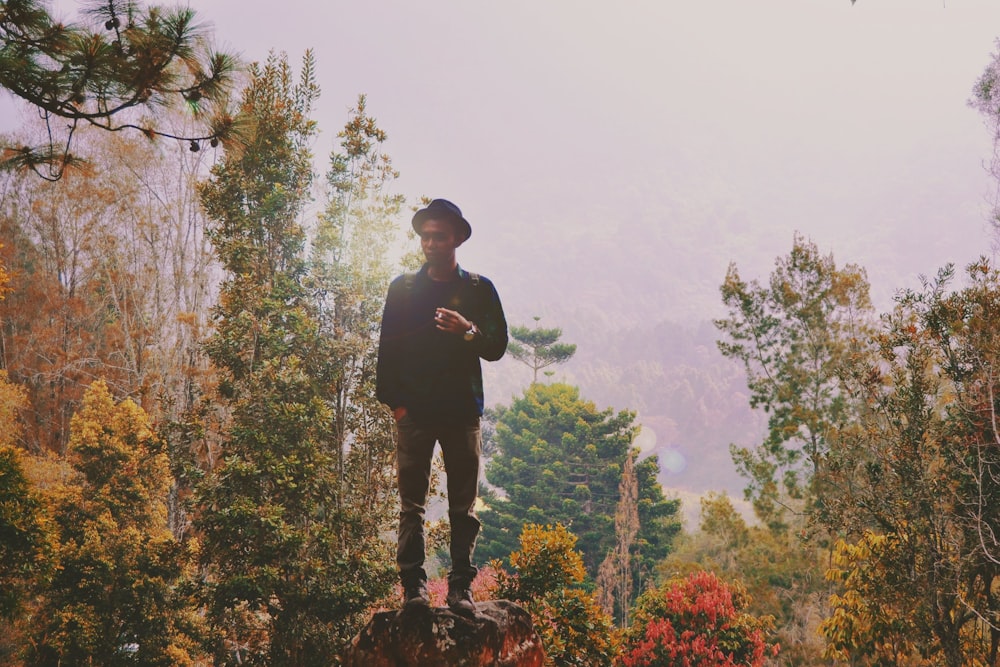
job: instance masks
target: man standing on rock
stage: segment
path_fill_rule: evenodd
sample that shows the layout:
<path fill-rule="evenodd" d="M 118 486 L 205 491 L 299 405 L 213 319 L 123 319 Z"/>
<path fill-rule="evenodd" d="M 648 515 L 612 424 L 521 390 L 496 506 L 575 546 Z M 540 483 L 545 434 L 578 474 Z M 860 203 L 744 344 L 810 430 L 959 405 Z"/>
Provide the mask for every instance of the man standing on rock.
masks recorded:
<path fill-rule="evenodd" d="M 401 506 L 398 534 L 397 559 L 406 607 L 428 605 L 423 527 L 435 442 L 441 446 L 445 466 L 451 536 L 447 605 L 458 614 L 476 614 L 470 586 L 478 571 L 472 563 L 472 554 L 480 526 L 474 510 L 477 495 L 481 452 L 480 420 L 484 405 L 481 358 L 492 362 L 502 357 L 507 347 L 507 324 L 497 292 L 489 279 L 459 268 L 455 250 L 471 236 L 471 227 L 457 206 L 445 199 L 436 199 L 415 214 L 411 224 L 419 236 L 426 262 L 417 273 L 398 276 L 389 287 L 381 328 L 377 373 L 377 398 L 391 408 L 397 425 L 398 488 Z"/>

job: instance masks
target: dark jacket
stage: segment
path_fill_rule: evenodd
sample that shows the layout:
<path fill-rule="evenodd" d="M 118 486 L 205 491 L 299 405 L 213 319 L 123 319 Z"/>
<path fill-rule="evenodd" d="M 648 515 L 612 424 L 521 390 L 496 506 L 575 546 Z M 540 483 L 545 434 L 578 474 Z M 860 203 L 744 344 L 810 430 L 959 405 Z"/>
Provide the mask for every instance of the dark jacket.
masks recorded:
<path fill-rule="evenodd" d="M 491 281 L 458 268 L 455 279 L 447 282 L 431 281 L 425 264 L 418 273 L 398 276 L 390 285 L 383 315 L 379 346 L 376 396 L 392 409 L 403 406 L 415 421 L 458 420 L 482 415 L 484 404 L 481 358 L 492 362 L 501 358 L 506 350 L 508 339 L 507 325 L 499 297 Z M 455 310 L 477 326 L 480 332 L 472 341 L 466 341 L 462 336 L 437 330 L 435 324 L 435 310 L 440 307 Z"/>

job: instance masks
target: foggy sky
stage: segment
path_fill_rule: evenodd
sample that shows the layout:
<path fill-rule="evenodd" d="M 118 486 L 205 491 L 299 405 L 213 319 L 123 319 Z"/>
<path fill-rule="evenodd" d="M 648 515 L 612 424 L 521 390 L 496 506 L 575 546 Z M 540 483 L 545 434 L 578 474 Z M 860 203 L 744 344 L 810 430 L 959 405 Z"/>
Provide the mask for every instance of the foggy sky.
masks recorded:
<path fill-rule="evenodd" d="M 398 189 L 410 198 L 425 195 L 453 198 L 476 227 L 459 260 L 498 280 L 535 270 L 519 263 L 516 242 L 530 244 L 539 233 L 562 229 L 570 240 L 586 229 L 607 228 L 607 243 L 642 244 L 643 238 L 615 238 L 617 220 L 642 218 L 650 225 L 694 227 L 706 269 L 721 278 L 729 261 L 736 260 L 748 275 L 765 275 L 774 257 L 790 249 L 793 230 L 799 230 L 842 261 L 867 266 L 877 300 L 883 308 L 892 292 L 949 261 L 965 264 L 991 248 L 985 220 L 991 184 L 982 167 L 991 150 L 990 135 L 966 101 L 1000 34 L 1000 4 L 992 0 L 859 0 L 723 0 L 607 3 L 575 0 L 307 2 L 303 1 L 201 0 L 192 6 L 214 25 L 220 45 L 262 60 L 270 48 L 285 51 L 296 64 L 307 46 L 315 49 L 322 94 L 316 117 L 323 132 L 315 147 L 319 157 L 328 154 L 357 94 L 367 93 L 369 110 L 389 134 L 388 150 L 401 174 Z M 752 240 L 749 256 L 726 244 L 726 234 L 696 212 L 722 208 L 732 230 Z M 665 214 L 679 203 L 692 214 L 681 219 Z M 539 303 L 511 307 L 525 313 L 545 308 Z"/>
<path fill-rule="evenodd" d="M 389 134 L 387 148 L 401 174 L 397 190 L 412 200 L 421 195 L 448 197 L 460 205 L 476 229 L 459 260 L 503 284 L 538 270 L 521 262 L 518 247 L 542 236 L 553 259 L 563 250 L 553 239 L 635 245 L 648 240 L 614 233 L 622 220 L 640 220 L 651 230 L 698 240 L 686 249 L 712 279 L 689 286 L 698 303 L 713 302 L 727 263 L 736 259 L 747 276 L 764 276 L 798 230 L 844 261 L 867 266 L 877 302 L 884 308 L 893 292 L 949 261 L 965 264 L 990 249 L 986 198 L 994 187 L 981 166 L 991 152 L 991 139 L 977 114 L 965 104 L 1000 35 L 1000 3 L 992 0 L 811 0 L 715 0 L 606 3 L 580 0 L 310 2 L 303 0 L 196 0 L 190 5 L 214 27 L 217 45 L 257 61 L 271 49 L 286 52 L 297 67 L 305 48 L 315 49 L 322 93 L 315 116 L 322 132 L 314 148 L 321 165 L 359 92 L 367 94 L 369 111 Z M 510 307 L 523 317 L 547 307 L 528 298 Z M 604 271 L 597 248 L 580 281 Z"/>

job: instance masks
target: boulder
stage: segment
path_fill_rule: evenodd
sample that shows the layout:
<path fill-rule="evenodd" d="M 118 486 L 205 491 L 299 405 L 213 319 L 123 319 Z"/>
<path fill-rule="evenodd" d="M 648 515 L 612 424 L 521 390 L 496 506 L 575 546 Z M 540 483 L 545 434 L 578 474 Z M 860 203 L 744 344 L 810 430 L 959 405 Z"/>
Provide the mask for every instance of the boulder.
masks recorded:
<path fill-rule="evenodd" d="M 527 610 L 507 600 L 476 602 L 477 610 L 474 619 L 458 615 L 446 608 L 434 607 L 413 607 L 399 611 L 376 613 L 370 622 L 353 640 L 344 657 L 344 667 L 543 667 L 544 651 Z"/>

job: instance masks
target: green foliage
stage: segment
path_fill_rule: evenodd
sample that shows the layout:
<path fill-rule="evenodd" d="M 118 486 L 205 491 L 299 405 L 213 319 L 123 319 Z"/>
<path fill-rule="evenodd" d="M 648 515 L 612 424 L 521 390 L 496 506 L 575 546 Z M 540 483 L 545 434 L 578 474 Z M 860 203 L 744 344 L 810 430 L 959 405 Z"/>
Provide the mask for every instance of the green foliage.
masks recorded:
<path fill-rule="evenodd" d="M 311 251 L 306 285 L 318 305 L 317 319 L 323 348 L 315 353 L 324 362 L 323 376 L 330 378 L 326 398 L 334 412 L 334 442 L 341 502 L 350 505 L 355 516 L 369 523 L 364 531 L 373 553 L 384 549 L 379 537 L 391 530 L 397 508 L 395 492 L 395 426 L 390 414 L 375 396 L 378 335 L 385 295 L 392 272 L 385 253 L 397 238 L 395 221 L 403 202 L 402 197 L 390 193 L 392 183 L 398 176 L 383 148 L 387 135 L 368 114 L 363 94 L 340 135 L 340 150 L 332 153 L 327 177 L 330 193 L 325 211 L 320 217 Z"/>
<path fill-rule="evenodd" d="M 735 265 L 731 264 L 721 289 L 723 300 L 729 311 L 728 317 L 714 322 L 724 337 L 717 345 L 725 356 L 741 361 L 746 371 L 751 407 L 762 409 L 769 414 L 767 438 L 757 448 L 732 448 L 735 462 L 749 482 L 746 492 L 761 518 L 778 526 L 783 519 L 778 499 L 809 500 L 811 482 L 828 450 L 830 432 L 853 419 L 855 409 L 841 381 L 847 365 L 853 362 L 870 330 L 871 308 L 868 283 L 864 270 L 851 264 L 838 269 L 831 255 L 821 256 L 816 246 L 796 234 L 790 254 L 779 259 L 767 285 L 742 280 Z"/>
<path fill-rule="evenodd" d="M 636 606 L 633 625 L 627 630 L 621 664 L 625 667 L 679 667 L 687 665 L 716 665 L 720 667 L 761 667 L 768 658 L 778 655 L 778 646 L 768 639 L 772 619 L 754 617 L 745 611 L 750 599 L 739 584 L 727 584 L 712 572 L 699 571 L 682 578 L 675 578 L 641 595 Z"/>
<path fill-rule="evenodd" d="M 84 16 L 88 25 L 65 24 L 54 20 L 46 4 L 37 0 L 7 0 L 0 11 L 0 86 L 38 108 L 49 130 L 49 142 L 43 146 L 4 147 L 3 164 L 14 168 L 31 168 L 47 180 L 58 180 L 66 167 L 78 162 L 69 152 L 74 133 L 79 126 L 95 126 L 106 130 L 137 129 L 150 138 L 165 136 L 192 142 L 193 151 L 200 140 L 228 141 L 239 135 L 225 107 L 237 63 L 233 56 L 207 48 L 207 34 L 191 9 L 142 8 L 137 2 L 122 0 L 98 0 L 91 2 Z M 202 129 L 198 134 L 179 138 L 145 120 L 136 125 L 136 111 L 156 112 L 166 106 L 187 106 Z"/>
<path fill-rule="evenodd" d="M 5 444 L 0 444 L 0 619 L 10 619 L 16 616 L 36 573 L 40 569 L 44 535 L 39 519 L 40 504 L 29 488 L 17 449 Z"/>
<path fill-rule="evenodd" d="M 203 477 L 193 500 L 195 526 L 204 538 L 203 563 L 207 569 L 209 617 L 221 640 L 215 647 L 217 661 L 283 665 L 326 664 L 356 631 L 370 605 L 389 594 L 391 560 L 388 547 L 373 534 L 367 516 L 382 500 L 364 495 L 352 501 L 351 482 L 362 477 L 362 470 L 346 474 L 342 455 L 344 415 L 336 410 L 342 370 L 320 326 L 325 320 L 310 292 L 304 230 L 298 219 L 308 198 L 312 174 L 308 145 L 315 128 L 308 114 L 318 91 L 314 81 L 312 56 L 307 52 L 298 84 L 284 58 L 272 55 L 263 67 L 251 67 L 252 81 L 244 92 L 241 113 L 252 118 L 257 132 L 242 154 L 230 156 L 213 170 L 213 179 L 203 188 L 203 204 L 216 224 L 211 237 L 227 274 L 215 314 L 217 328 L 205 347 L 220 376 L 218 400 L 230 411 L 223 435 L 221 464 Z M 369 435 L 361 432 L 359 444 Z"/>
<path fill-rule="evenodd" d="M 610 617 L 601 608 L 594 595 L 580 587 L 586 575 L 580 554 L 574 550 L 578 538 L 561 525 L 543 526 L 530 524 L 525 526 L 520 537 L 521 548 L 510 556 L 513 574 L 499 568 L 499 563 L 494 563 L 497 573 L 497 597 L 519 602 L 530 612 L 546 653 L 546 665 L 578 665 L 584 667 L 609 667 L 617 651 L 617 635 Z"/>
<path fill-rule="evenodd" d="M 488 482 L 504 490 L 504 499 L 489 491 L 483 497 L 489 508 L 480 513 L 483 529 L 476 552 L 486 558 L 506 558 L 517 546 L 517 538 L 524 524 L 554 521 L 567 526 L 581 540 L 583 559 L 590 577 L 596 577 L 599 564 L 615 544 L 614 518 L 622 473 L 635 433 L 633 412 L 598 411 L 593 403 L 581 399 L 578 388 L 555 382 L 549 385 L 533 384 L 509 406 L 496 411 L 495 444 L 496 452 L 485 468 Z M 677 530 L 678 502 L 666 500 L 656 479 L 657 463 L 652 458 L 637 465 L 640 526 L 636 544 L 635 571 L 663 558 L 669 550 L 671 537 Z"/>
<path fill-rule="evenodd" d="M 575 353 L 577 345 L 558 342 L 562 335 L 562 330 L 558 328 L 541 328 L 537 325 L 541 317 L 535 317 L 535 328 L 520 326 L 511 327 L 510 332 L 511 340 L 508 344 L 507 350 L 513 357 L 533 370 L 533 382 L 538 382 L 538 371 L 552 365 L 567 362 Z"/>
<path fill-rule="evenodd" d="M 199 656 L 197 645 L 198 622 L 188 580 L 193 554 L 190 548 L 175 541 L 167 526 L 166 497 L 171 482 L 167 457 L 143 410 L 128 399 L 116 404 L 102 380 L 88 388 L 81 410 L 72 418 L 69 459 L 75 474 L 65 483 L 45 491 L 55 531 L 54 570 L 39 591 L 45 594 L 35 614 L 28 664 L 136 664 L 168 666 L 193 663 Z"/>

